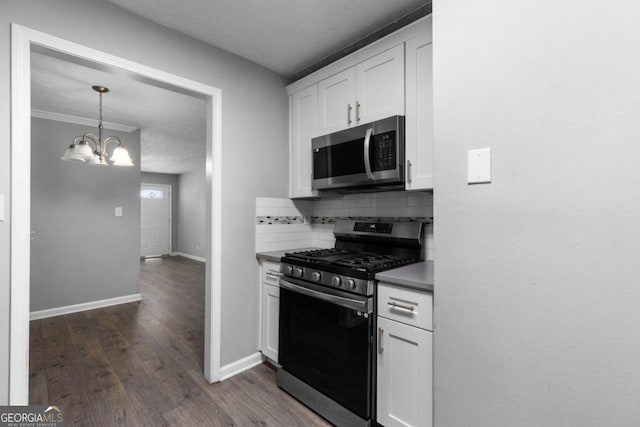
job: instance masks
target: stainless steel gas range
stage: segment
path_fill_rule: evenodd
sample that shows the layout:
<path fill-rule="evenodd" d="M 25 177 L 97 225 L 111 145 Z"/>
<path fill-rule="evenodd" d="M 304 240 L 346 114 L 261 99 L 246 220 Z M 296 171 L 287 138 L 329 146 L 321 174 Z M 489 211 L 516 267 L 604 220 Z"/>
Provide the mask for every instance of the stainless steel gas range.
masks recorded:
<path fill-rule="evenodd" d="M 280 299 L 279 355 L 278 385 L 337 426 L 372 426 L 375 410 L 375 291 L 375 273 L 419 261 L 423 258 L 421 240 L 422 224 L 417 222 L 377 222 L 344 220 L 336 222 L 334 232 L 336 243 L 334 248 L 288 253 L 281 259 Z"/>

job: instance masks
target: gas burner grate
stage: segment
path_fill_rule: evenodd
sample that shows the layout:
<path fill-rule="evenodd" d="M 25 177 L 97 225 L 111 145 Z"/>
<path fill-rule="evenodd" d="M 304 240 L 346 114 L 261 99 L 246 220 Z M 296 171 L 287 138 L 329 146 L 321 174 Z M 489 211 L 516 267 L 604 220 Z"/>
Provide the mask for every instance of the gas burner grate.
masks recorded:
<path fill-rule="evenodd" d="M 315 260 L 319 260 L 322 258 L 330 257 L 338 255 L 344 255 L 352 252 L 346 250 L 334 248 L 329 248 L 327 249 L 320 249 L 314 250 L 293 252 L 285 253 L 285 256 L 300 259 L 313 261 Z"/>
<path fill-rule="evenodd" d="M 356 254 L 355 256 L 348 258 L 335 261 L 334 264 L 337 265 L 361 270 L 371 272 L 381 271 L 386 269 L 411 263 L 417 261 L 415 258 L 381 254 Z"/>

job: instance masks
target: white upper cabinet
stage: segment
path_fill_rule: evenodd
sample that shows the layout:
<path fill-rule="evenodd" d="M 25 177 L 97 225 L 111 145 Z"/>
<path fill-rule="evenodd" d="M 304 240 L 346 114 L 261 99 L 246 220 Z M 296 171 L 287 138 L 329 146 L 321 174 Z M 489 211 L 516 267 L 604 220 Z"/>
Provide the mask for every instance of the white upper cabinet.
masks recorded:
<path fill-rule="evenodd" d="M 434 159 L 433 116 L 433 48 L 431 32 L 427 33 L 406 41 L 406 97 L 405 128 L 406 190 L 424 190 L 433 189 Z"/>
<path fill-rule="evenodd" d="M 319 197 L 318 191 L 312 191 L 312 138 L 396 115 L 404 115 L 406 130 L 406 190 L 427 190 L 433 188 L 433 145 L 431 17 L 427 16 L 287 86 L 290 102 L 290 177 L 289 194 L 291 198 Z"/>
<path fill-rule="evenodd" d="M 357 125 L 366 123 L 395 115 L 404 115 L 405 105 L 404 45 L 401 44 L 356 65 L 356 90 L 355 123 Z"/>
<path fill-rule="evenodd" d="M 318 84 L 314 85 L 291 94 L 290 116 L 290 129 L 291 133 L 290 144 L 290 198 L 296 198 L 317 196 L 317 191 L 312 191 L 311 185 L 312 179 L 312 158 L 311 139 L 318 135 Z"/>
<path fill-rule="evenodd" d="M 354 111 L 356 103 L 355 80 L 356 72 L 355 68 L 350 68 L 319 82 L 318 86 L 319 96 L 319 134 L 322 135 L 349 127 L 353 124 L 355 112 Z"/>
<path fill-rule="evenodd" d="M 400 44 L 319 82 L 319 134 L 322 135 L 391 116 L 404 114 L 404 45 Z"/>

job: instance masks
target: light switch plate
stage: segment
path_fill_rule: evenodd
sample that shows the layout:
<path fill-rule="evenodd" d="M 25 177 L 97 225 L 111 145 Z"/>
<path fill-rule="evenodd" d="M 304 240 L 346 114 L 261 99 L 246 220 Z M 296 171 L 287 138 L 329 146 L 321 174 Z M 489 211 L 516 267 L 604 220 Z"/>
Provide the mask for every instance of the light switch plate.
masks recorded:
<path fill-rule="evenodd" d="M 491 148 L 484 148 L 482 149 L 468 150 L 468 184 L 489 183 L 491 182 Z"/>
<path fill-rule="evenodd" d="M 5 211 L 4 194 L 0 194 L 0 222 L 4 222 L 5 220 Z"/>
<path fill-rule="evenodd" d="M 116 217 L 120 217 L 123 216 L 123 208 L 121 207 L 115 207 L 115 215 Z"/>

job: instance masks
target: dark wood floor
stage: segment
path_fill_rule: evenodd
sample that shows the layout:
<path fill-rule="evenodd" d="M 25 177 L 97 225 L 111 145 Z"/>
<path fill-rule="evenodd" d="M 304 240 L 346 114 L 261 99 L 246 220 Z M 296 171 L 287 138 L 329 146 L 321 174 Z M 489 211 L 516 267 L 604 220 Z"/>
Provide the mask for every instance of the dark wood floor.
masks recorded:
<path fill-rule="evenodd" d="M 275 386 L 275 369 L 264 364 L 222 382 L 211 385 L 203 377 L 204 264 L 179 257 L 142 261 L 140 285 L 144 301 L 33 321 L 30 330 L 30 404 L 60 405 L 64 408 L 65 425 L 95 426 L 327 426 L 326 422 Z"/>

